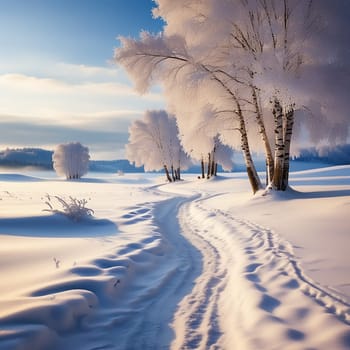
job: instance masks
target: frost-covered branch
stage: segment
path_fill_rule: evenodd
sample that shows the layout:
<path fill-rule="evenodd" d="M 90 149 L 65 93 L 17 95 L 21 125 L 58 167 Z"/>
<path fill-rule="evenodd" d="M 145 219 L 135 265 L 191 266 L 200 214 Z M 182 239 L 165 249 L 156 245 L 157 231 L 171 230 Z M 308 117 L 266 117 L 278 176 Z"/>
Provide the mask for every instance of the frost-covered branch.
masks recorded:
<path fill-rule="evenodd" d="M 349 72 L 347 51 L 336 46 L 322 57 L 323 41 L 319 35 L 316 40 L 312 35 L 319 16 L 318 11 L 330 14 L 333 7 L 327 1 L 297 0 L 229 0 L 225 1 L 209 0 L 198 1 L 186 0 L 157 0 L 154 14 L 163 18 L 166 24 L 163 33 L 156 35 L 142 32 L 139 40 L 120 38 L 121 46 L 115 52 L 115 60 L 125 68 L 133 80 L 139 92 L 145 92 L 153 83 L 161 84 L 168 104 L 168 109 L 176 116 L 184 149 L 195 154 L 196 159 L 205 159 L 213 148 L 215 136 L 219 136 L 222 141 L 237 149 L 239 140 L 249 168 L 254 164 L 247 150 L 251 147 L 259 153 L 263 147 L 268 165 L 268 182 L 272 181 L 274 168 L 273 149 L 274 122 L 269 102 L 278 99 L 283 111 L 283 124 L 288 132 L 284 136 L 284 147 L 289 150 L 295 113 L 290 113 L 288 106 L 296 104 L 293 110 L 305 105 L 314 108 L 321 121 L 315 129 L 308 117 L 308 131 L 300 133 L 316 140 L 332 135 L 334 130 L 339 130 L 340 121 L 350 124 L 342 115 L 347 115 L 346 103 L 339 104 L 324 82 L 332 82 L 332 77 L 341 82 L 340 96 L 344 96 L 349 89 L 349 83 L 344 77 Z M 340 33 L 342 28 L 333 12 L 330 24 L 330 31 L 324 32 L 328 39 L 326 48 L 332 47 L 331 33 Z M 225 119 L 216 115 L 215 110 L 230 110 Z M 241 141 L 233 134 L 228 132 L 240 128 Z M 338 0 L 341 7 L 347 10 L 346 0 Z M 347 128 L 342 128 L 342 138 L 348 134 Z M 248 121 L 254 115 L 256 126 Z M 336 111 L 336 120 L 332 120 L 333 111 Z M 336 35 L 343 40 L 347 35 Z M 290 151 L 285 151 L 284 160 Z M 335 65 L 339 61 L 342 65 Z"/>

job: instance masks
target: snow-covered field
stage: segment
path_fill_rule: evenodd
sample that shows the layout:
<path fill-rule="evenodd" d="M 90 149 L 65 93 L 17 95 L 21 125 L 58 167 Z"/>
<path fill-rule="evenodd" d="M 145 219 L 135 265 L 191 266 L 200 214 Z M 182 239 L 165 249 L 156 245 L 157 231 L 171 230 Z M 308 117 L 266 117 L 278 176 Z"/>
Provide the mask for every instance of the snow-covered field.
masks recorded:
<path fill-rule="evenodd" d="M 291 173 L 291 184 L 294 189 L 283 194 L 251 195 L 245 175 L 240 173 L 227 174 L 213 180 L 198 180 L 196 175 L 186 175 L 181 183 L 164 184 L 163 176 L 142 174 L 88 176 L 82 180 L 64 181 L 53 176 L 0 173 L 0 349 L 83 349 L 229 349 L 350 349 L 350 230 L 350 165 Z M 45 211 L 46 194 L 67 198 L 88 199 L 87 207 L 94 209 L 94 217 L 75 222 L 62 215 Z"/>

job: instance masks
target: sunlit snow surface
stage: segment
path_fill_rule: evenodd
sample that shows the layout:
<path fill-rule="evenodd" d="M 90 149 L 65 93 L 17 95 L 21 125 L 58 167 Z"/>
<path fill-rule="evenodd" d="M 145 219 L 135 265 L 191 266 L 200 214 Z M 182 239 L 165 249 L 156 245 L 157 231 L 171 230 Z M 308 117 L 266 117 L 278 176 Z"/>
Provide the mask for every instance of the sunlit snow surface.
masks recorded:
<path fill-rule="evenodd" d="M 224 174 L 213 180 L 197 180 L 197 174 L 187 174 L 181 183 L 166 184 L 162 175 L 138 174 L 113 175 L 91 174 L 81 180 L 67 181 L 56 178 L 53 173 L 0 173 L 0 349 L 269 349 L 350 349 L 350 256 L 349 252 L 350 194 L 350 165 L 291 173 L 290 183 L 293 189 L 278 195 L 274 193 L 251 195 L 246 177 L 240 173 Z M 95 215 L 78 222 L 46 211 L 45 199 L 47 194 L 63 197 L 86 198 Z"/>

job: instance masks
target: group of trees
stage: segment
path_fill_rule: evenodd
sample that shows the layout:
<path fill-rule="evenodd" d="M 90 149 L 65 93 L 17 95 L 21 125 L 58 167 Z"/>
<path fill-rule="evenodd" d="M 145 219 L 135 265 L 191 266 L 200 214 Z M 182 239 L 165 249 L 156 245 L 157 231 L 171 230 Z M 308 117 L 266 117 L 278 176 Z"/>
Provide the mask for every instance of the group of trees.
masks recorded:
<path fill-rule="evenodd" d="M 223 146 L 233 149 L 240 148 L 243 154 L 251 187 L 254 193 L 263 187 L 254 164 L 252 149 L 264 152 L 266 160 L 267 186 L 277 190 L 285 190 L 288 186 L 289 164 L 292 137 L 296 113 L 302 110 L 309 120 L 315 118 L 330 128 L 316 128 L 325 131 L 320 137 L 328 137 L 327 132 L 338 126 L 340 120 L 330 118 L 326 113 L 327 109 L 322 103 L 335 101 L 318 87 L 316 92 L 310 90 L 310 77 L 317 85 L 317 77 L 324 72 L 324 63 L 319 56 L 319 34 L 322 30 L 322 21 L 318 15 L 326 1 L 298 0 L 196 0 L 156 0 L 155 16 L 162 17 L 166 24 L 162 33 L 154 35 L 143 31 L 138 39 L 120 37 L 121 46 L 115 50 L 115 61 L 124 67 L 134 82 L 138 91 L 143 94 L 154 84 L 162 84 L 168 104 L 168 109 L 176 118 L 182 147 L 187 155 L 202 161 L 208 159 L 209 163 L 219 156 L 215 153 Z M 337 62 L 337 56 L 335 51 L 330 63 L 334 66 Z M 315 106 L 319 113 L 316 117 L 311 110 L 311 105 Z M 344 0 L 336 0 L 346 7 Z"/>
<path fill-rule="evenodd" d="M 145 112 L 143 119 L 134 121 L 129 129 L 129 142 L 126 146 L 126 155 L 128 160 L 138 166 L 144 165 L 145 171 L 156 171 L 164 169 L 168 181 L 173 182 L 181 179 L 181 170 L 186 170 L 191 164 L 193 159 L 201 162 L 202 172 L 202 178 L 216 175 L 218 163 L 226 170 L 232 170 L 232 150 L 226 146 L 222 145 L 218 138 L 210 138 L 206 137 L 206 140 L 200 140 L 198 135 L 192 135 L 192 140 L 186 140 L 193 145 L 193 140 L 202 142 L 202 145 L 185 153 L 183 145 L 180 141 L 179 131 L 177 122 L 174 116 L 169 114 L 163 110 L 150 110 Z M 209 150 L 206 155 L 200 152 L 196 152 L 195 149 L 202 150 L 204 141 L 209 145 L 203 147 Z M 183 143 L 187 141 L 183 138 Z"/>

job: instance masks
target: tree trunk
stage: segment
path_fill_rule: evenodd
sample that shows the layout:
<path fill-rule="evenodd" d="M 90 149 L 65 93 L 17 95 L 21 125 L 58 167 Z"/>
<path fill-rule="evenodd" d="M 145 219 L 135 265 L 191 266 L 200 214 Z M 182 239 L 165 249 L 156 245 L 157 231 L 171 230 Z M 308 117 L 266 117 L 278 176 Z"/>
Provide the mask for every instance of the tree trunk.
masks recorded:
<path fill-rule="evenodd" d="M 245 124 L 244 118 L 242 112 L 239 101 L 237 97 L 233 91 L 221 80 L 214 74 L 213 76 L 216 81 L 220 84 L 233 99 L 237 107 L 237 111 L 232 112 L 237 115 L 239 119 L 241 138 L 241 146 L 247 170 L 247 174 L 254 194 L 260 189 L 262 188 L 261 183 L 251 156 Z"/>
<path fill-rule="evenodd" d="M 217 176 L 218 164 L 219 163 L 215 163 L 215 174 L 214 172 L 215 176 Z"/>
<path fill-rule="evenodd" d="M 204 179 L 205 178 L 205 174 L 204 161 L 202 156 L 201 162 L 201 166 L 202 178 Z"/>
<path fill-rule="evenodd" d="M 176 171 L 177 180 L 181 180 L 181 174 L 180 167 L 178 167 Z"/>
<path fill-rule="evenodd" d="M 174 171 L 174 167 L 175 166 L 171 165 L 171 174 L 173 182 L 177 181 L 176 180 L 176 177 Z"/>
<path fill-rule="evenodd" d="M 262 114 L 260 109 L 256 88 L 252 86 L 251 88 L 252 90 L 252 97 L 255 108 L 255 114 L 257 123 L 259 130 L 260 135 L 261 135 L 264 146 L 266 161 L 266 186 L 268 186 L 271 182 L 273 177 L 274 169 L 274 161 L 269 140 L 267 134 Z"/>
<path fill-rule="evenodd" d="M 211 178 L 210 177 L 211 161 L 211 155 L 212 154 L 208 153 L 208 162 L 207 175 L 207 179 Z"/>
<path fill-rule="evenodd" d="M 278 190 L 282 190 L 282 177 L 283 173 L 284 153 L 283 120 L 283 113 L 281 105 L 279 101 L 275 99 L 273 111 L 275 127 L 275 157 L 274 172 L 272 181 L 272 185 L 273 189 Z"/>
<path fill-rule="evenodd" d="M 169 173 L 168 169 L 166 165 L 164 165 L 164 168 L 167 180 L 170 182 L 172 182 L 172 180 Z"/>
<path fill-rule="evenodd" d="M 282 177 L 282 190 L 284 191 L 288 188 L 289 175 L 290 153 L 291 140 L 292 136 L 294 120 L 294 110 L 292 106 L 286 113 L 285 129 L 284 134 L 284 159 Z"/>
<path fill-rule="evenodd" d="M 216 176 L 215 169 L 215 164 L 216 164 L 214 160 L 212 160 L 211 165 L 211 176 Z"/>
<path fill-rule="evenodd" d="M 245 123 L 240 107 L 240 106 L 237 102 L 238 109 L 238 113 L 240 125 L 241 141 L 241 146 L 244 158 L 247 171 L 248 178 L 249 180 L 254 194 L 259 190 L 263 187 L 262 186 L 254 164 L 253 160 L 251 156 L 248 140 L 246 128 Z"/>
<path fill-rule="evenodd" d="M 210 166 L 210 176 L 216 176 L 215 171 L 215 146 L 212 152 L 212 154 Z"/>

